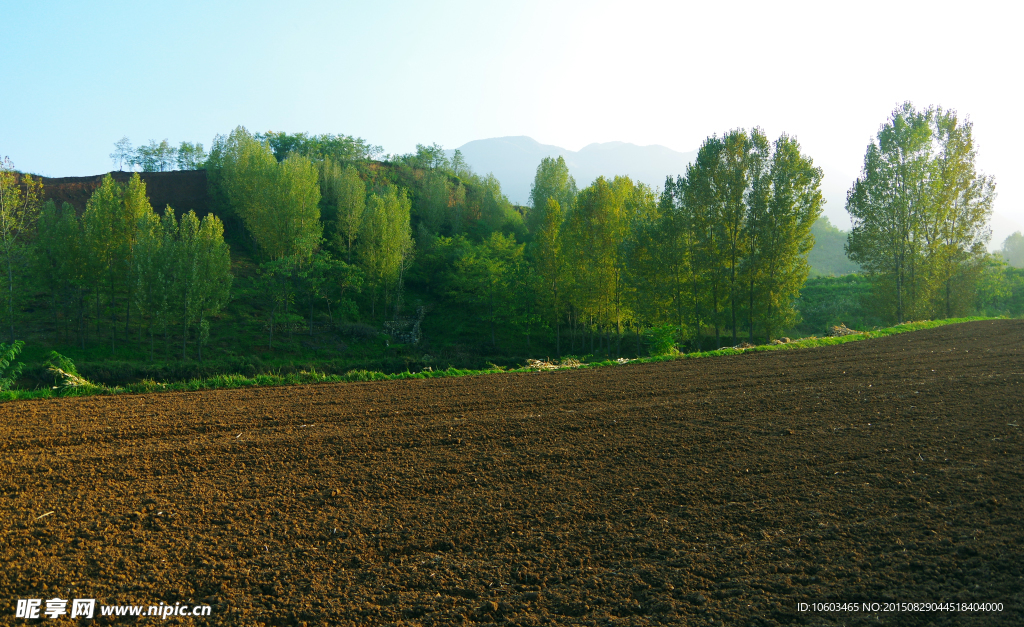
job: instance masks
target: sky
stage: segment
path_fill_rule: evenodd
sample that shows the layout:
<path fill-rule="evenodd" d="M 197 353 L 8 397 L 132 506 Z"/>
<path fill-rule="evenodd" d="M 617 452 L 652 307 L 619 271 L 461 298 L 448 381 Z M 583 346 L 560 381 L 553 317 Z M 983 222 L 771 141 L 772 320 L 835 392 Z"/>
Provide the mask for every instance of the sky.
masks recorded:
<path fill-rule="evenodd" d="M 350 134 L 395 153 L 411 152 L 419 142 L 454 148 L 476 139 L 520 135 L 575 151 L 594 142 L 620 141 L 692 152 L 710 134 L 760 125 L 771 137 L 784 133 L 797 137 L 806 153 L 840 180 L 827 183 L 848 187 L 860 171 L 866 146 L 900 102 L 953 109 L 973 123 L 979 169 L 997 178 L 993 247 L 1024 224 L 1024 151 L 1015 144 L 1024 43 L 1016 31 L 1024 11 L 1011 2 L 600 2 L 519 1 L 514 3 L 468 1 L 416 2 L 65 2 L 0 0 L 5 25 L 0 51 L 4 87 L 0 94 L 0 156 L 9 156 L 17 169 L 49 176 L 92 175 L 112 169 L 113 143 L 125 135 L 136 145 L 155 140 L 210 142 L 241 124 L 250 130 Z"/>

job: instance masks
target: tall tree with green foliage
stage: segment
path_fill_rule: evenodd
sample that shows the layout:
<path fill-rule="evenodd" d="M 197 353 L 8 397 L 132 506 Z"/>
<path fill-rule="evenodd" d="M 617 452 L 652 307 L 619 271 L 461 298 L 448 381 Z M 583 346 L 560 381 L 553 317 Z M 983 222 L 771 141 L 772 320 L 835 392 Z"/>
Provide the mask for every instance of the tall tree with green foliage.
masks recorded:
<path fill-rule="evenodd" d="M 278 163 L 268 144 L 259 142 L 243 127 L 238 127 L 227 137 L 217 137 L 212 161 L 223 170 L 223 186 L 233 208 L 251 235 L 257 247 L 265 258 L 272 260 L 293 256 L 300 261 L 308 258 L 321 244 L 323 229 L 320 219 L 320 189 L 317 169 L 309 159 L 294 153 Z"/>
<path fill-rule="evenodd" d="M 722 192 L 722 169 L 724 145 L 722 139 L 713 136 L 706 139 L 700 148 L 694 162 L 687 167 L 686 182 L 683 191 L 688 227 L 692 232 L 692 261 L 695 272 L 694 298 L 697 302 L 695 330 L 699 338 L 701 325 L 712 324 L 715 331 L 716 349 L 721 347 L 722 310 L 726 300 L 727 290 L 728 248 L 726 244 L 724 196 Z"/>
<path fill-rule="evenodd" d="M 447 173 L 443 170 L 437 169 L 425 173 L 417 208 L 421 227 L 429 235 L 435 235 L 439 233 L 448 215 L 454 189 Z"/>
<path fill-rule="evenodd" d="M 499 321 L 514 322 L 514 310 L 518 308 L 518 297 L 525 289 L 519 272 L 523 262 L 523 245 L 517 243 L 514 236 L 494 232 L 477 246 L 463 239 L 461 252 L 455 263 L 448 281 L 449 293 L 455 300 L 468 304 L 480 313 L 482 318 L 488 322 L 492 347 L 497 347 L 497 328 Z"/>
<path fill-rule="evenodd" d="M 209 214 L 198 221 L 195 213 L 191 211 L 182 218 L 182 225 L 188 228 L 181 228 L 183 249 L 194 251 L 192 260 L 184 260 L 193 271 L 194 280 L 191 286 L 191 292 L 188 296 L 192 312 L 191 319 L 196 322 L 197 334 L 196 346 L 199 359 L 203 359 L 202 348 L 209 336 L 209 318 L 217 314 L 229 302 L 232 279 L 229 247 L 224 241 L 223 234 L 224 230 L 222 222 L 215 215 Z M 185 233 L 192 237 L 192 241 L 186 241 Z"/>
<path fill-rule="evenodd" d="M 386 304 L 393 300 L 396 312 L 400 308 L 403 276 L 413 251 L 414 241 L 412 237 L 410 224 L 411 204 L 405 191 L 393 185 L 388 185 L 382 194 L 372 194 L 367 203 L 356 253 L 369 283 L 372 316 L 376 315 L 376 304 L 382 296 Z"/>
<path fill-rule="evenodd" d="M 32 230 L 39 215 L 42 199 L 42 181 L 27 175 L 18 176 L 9 158 L 4 157 L 0 162 L 0 254 L 2 254 L 7 285 L 5 291 L 6 311 L 9 327 L 9 341 L 12 345 L 15 341 L 15 266 L 21 264 L 21 247 L 28 233 Z"/>
<path fill-rule="evenodd" d="M 975 163 L 976 155 L 972 134 L 973 126 L 969 120 L 959 120 L 956 111 L 939 109 L 934 112 L 933 132 L 938 148 L 930 181 L 930 212 L 924 221 L 927 225 L 925 231 L 938 289 L 933 310 L 947 318 L 967 313 L 973 306 L 976 280 L 983 260 L 987 255 L 986 245 L 992 235 L 988 226 L 995 194 L 995 178 L 978 174 Z"/>
<path fill-rule="evenodd" d="M 570 212 L 578 192 L 574 178 L 570 175 L 567 164 L 561 155 L 556 158 L 545 157 L 538 166 L 533 184 L 531 188 L 531 208 L 527 216 L 526 225 L 529 233 L 535 233 L 545 222 L 545 212 L 548 206 L 548 199 L 555 199 L 563 212 Z"/>
<path fill-rule="evenodd" d="M 169 299 L 172 287 L 168 281 L 174 270 L 168 266 L 173 264 L 173 237 L 165 239 L 164 228 L 171 225 L 176 232 L 177 225 L 172 208 L 168 207 L 164 210 L 166 218 L 162 221 L 155 212 L 151 212 L 142 217 L 139 222 L 136 250 L 133 261 L 136 286 L 132 303 L 139 319 L 140 334 L 144 323 L 148 320 L 148 326 L 150 345 L 150 360 L 155 359 L 155 332 L 157 328 L 165 328 L 169 321 Z"/>
<path fill-rule="evenodd" d="M 774 142 L 770 173 L 771 190 L 765 213 L 758 219 L 759 275 L 760 309 L 755 319 L 760 318 L 767 340 L 796 322 L 796 312 L 793 305 L 809 273 L 807 256 L 813 245 L 813 237 L 810 233 L 811 227 L 821 214 L 823 202 L 821 191 L 822 170 L 813 165 L 813 160 L 803 154 L 796 139 L 784 134 Z"/>
<path fill-rule="evenodd" d="M 48 200 L 43 206 L 36 226 L 35 267 L 35 285 L 44 289 L 47 296 L 53 318 L 54 341 L 60 341 L 60 317 L 64 318 L 65 340 L 69 326 L 68 311 L 72 300 L 70 274 L 68 264 L 77 262 L 73 251 L 79 234 L 77 218 L 73 207 L 65 202 L 59 210 L 53 200 Z"/>
<path fill-rule="evenodd" d="M 366 189 L 357 169 L 353 165 L 342 166 L 328 157 L 322 162 L 321 188 L 326 202 L 334 206 L 335 212 L 334 244 L 337 250 L 344 252 L 347 263 L 351 264 L 353 247 L 359 232 L 365 208 Z"/>
<path fill-rule="evenodd" d="M 886 317 L 901 322 L 909 318 L 933 314 L 952 315 L 955 307 L 964 307 L 971 299 L 962 293 L 955 299 L 956 285 L 970 285 L 989 236 L 987 224 L 994 192 L 994 179 L 977 174 L 974 163 L 975 157 L 970 123 L 960 123 L 955 113 L 931 107 L 918 112 L 909 101 L 896 109 L 868 147 L 862 172 L 847 195 L 847 209 L 855 222 L 846 247 L 850 258 L 866 269 L 874 281 L 876 309 Z"/>
<path fill-rule="evenodd" d="M 531 253 L 536 271 L 541 283 L 541 287 L 538 292 L 542 307 L 555 330 L 556 354 L 561 358 L 561 335 L 562 293 L 565 271 L 565 260 L 562 247 L 562 237 L 563 211 L 557 199 L 550 197 L 546 200 L 547 205 L 543 213 L 544 221 L 536 229 Z"/>

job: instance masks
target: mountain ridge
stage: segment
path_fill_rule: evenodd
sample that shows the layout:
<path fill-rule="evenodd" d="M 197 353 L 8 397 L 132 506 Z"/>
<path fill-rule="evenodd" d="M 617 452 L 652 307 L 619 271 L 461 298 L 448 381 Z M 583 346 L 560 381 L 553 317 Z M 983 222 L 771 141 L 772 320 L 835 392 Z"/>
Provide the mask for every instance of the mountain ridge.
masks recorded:
<path fill-rule="evenodd" d="M 658 144 L 642 146 L 623 141 L 593 142 L 576 151 L 549 144 L 543 144 L 526 135 L 497 137 L 470 141 L 458 148 L 469 166 L 481 174 L 491 173 L 500 181 L 503 191 L 510 201 L 522 205 L 530 205 L 530 192 L 537 167 L 543 158 L 562 156 L 580 189 L 589 185 L 599 176 L 611 177 L 624 175 L 655 188 L 663 188 L 666 176 L 685 175 L 686 168 L 697 155 L 697 150 L 683 153 Z M 845 210 L 845 193 L 853 179 L 824 166 L 825 177 L 822 188 L 826 202 L 824 212 L 838 228 L 848 228 L 850 220 Z M 455 150 L 446 150 L 449 159 Z"/>

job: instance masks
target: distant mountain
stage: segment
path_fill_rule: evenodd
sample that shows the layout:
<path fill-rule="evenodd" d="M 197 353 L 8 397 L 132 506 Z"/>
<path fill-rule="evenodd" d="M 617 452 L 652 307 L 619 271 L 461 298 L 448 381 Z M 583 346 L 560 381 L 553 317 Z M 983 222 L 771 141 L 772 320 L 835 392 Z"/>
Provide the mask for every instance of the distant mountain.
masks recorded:
<path fill-rule="evenodd" d="M 623 142 L 594 143 L 574 152 L 557 146 L 542 144 L 527 136 L 510 136 L 471 141 L 459 148 L 468 164 L 479 174 L 493 173 L 500 182 L 503 191 L 514 204 L 527 205 L 536 169 L 543 158 L 563 156 L 580 190 L 601 176 L 627 175 L 654 188 L 663 188 L 666 176 L 684 175 L 687 166 L 696 157 L 697 151 L 679 152 L 660 145 L 641 146 Z M 848 228 L 849 218 L 845 210 L 845 194 L 853 179 L 823 167 L 825 175 L 822 188 L 826 202 L 824 214 L 839 228 Z M 448 150 L 449 157 L 455 152 Z"/>
<path fill-rule="evenodd" d="M 666 176 L 685 173 L 685 167 L 696 157 L 696 152 L 681 153 L 659 145 L 642 146 L 621 142 L 593 143 L 576 152 L 556 146 L 542 144 L 525 135 L 472 141 L 458 148 L 475 172 L 482 174 L 492 173 L 501 183 L 503 191 L 513 203 L 529 205 L 529 195 L 537 167 L 543 158 L 563 156 L 580 190 L 602 175 L 610 178 L 618 175 L 628 175 L 635 181 L 643 182 L 654 188 L 663 188 Z M 449 156 L 455 151 L 448 151 Z"/>

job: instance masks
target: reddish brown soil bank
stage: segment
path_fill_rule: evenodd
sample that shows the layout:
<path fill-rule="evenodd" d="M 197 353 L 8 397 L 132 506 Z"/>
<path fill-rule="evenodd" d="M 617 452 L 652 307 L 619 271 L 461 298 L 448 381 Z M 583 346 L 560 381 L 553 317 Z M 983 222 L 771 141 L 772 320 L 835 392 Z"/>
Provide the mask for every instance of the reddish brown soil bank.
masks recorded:
<path fill-rule="evenodd" d="M 1024 423 L 1024 321 L 997 321 L 952 326 L 843 346 L 573 372 L 11 403 L 0 405 L 0 624 L 15 624 L 15 600 L 23 598 L 96 598 L 101 604 L 209 603 L 212 616 L 178 621 L 198 625 L 447 625 L 452 624 L 551 625 L 1024 625 L 1024 548 L 1022 442 Z M 1002 603 L 1002 611 L 908 611 L 891 603 Z M 878 610 L 843 612 L 800 611 L 800 603 L 878 603 Z M 129 623 L 124 617 L 82 624 Z"/>

